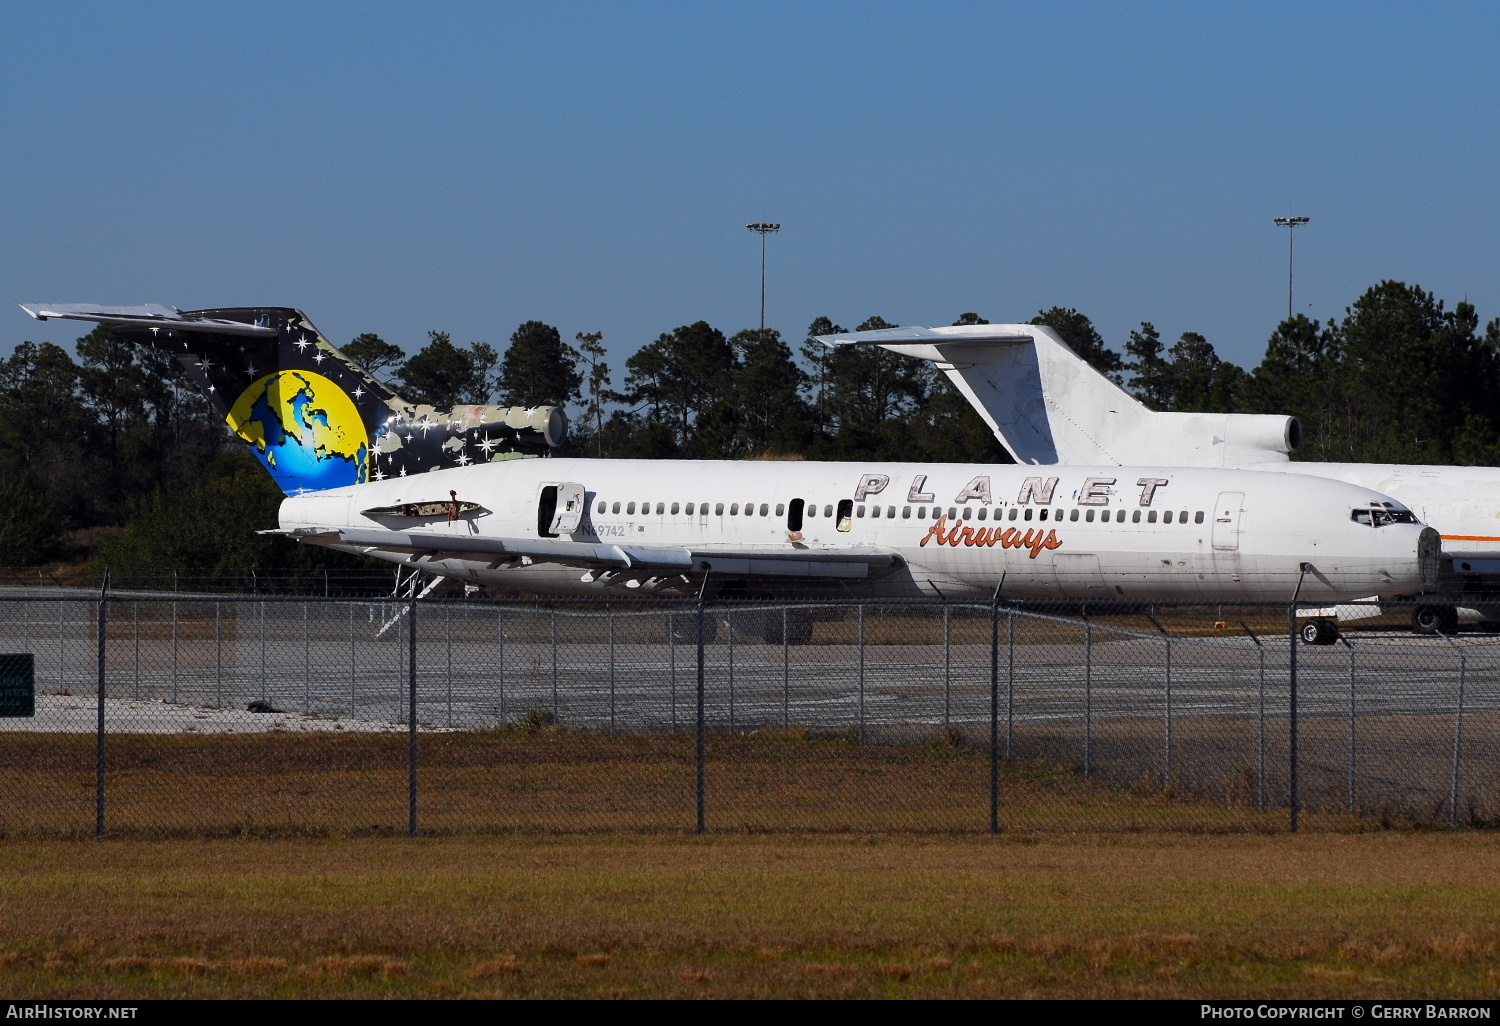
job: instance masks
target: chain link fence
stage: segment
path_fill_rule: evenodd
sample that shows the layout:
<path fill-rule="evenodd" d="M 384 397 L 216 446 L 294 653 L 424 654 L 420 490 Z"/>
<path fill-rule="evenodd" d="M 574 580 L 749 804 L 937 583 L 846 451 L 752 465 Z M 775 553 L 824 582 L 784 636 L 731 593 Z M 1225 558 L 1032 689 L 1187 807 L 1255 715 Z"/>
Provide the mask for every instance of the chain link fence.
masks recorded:
<path fill-rule="evenodd" d="M 1333 645 L 1303 644 L 1286 608 L 857 602 L 717 605 L 629 602 L 559 605 L 480 600 L 0 587 L 0 654 L 30 655 L 36 684 L 33 714 L 0 717 L 0 835 L 152 836 L 531 831 L 986 831 L 1358 829 L 1373 825 L 1489 826 L 1500 812 L 1500 636 L 1477 631 L 1417 637 L 1407 608 L 1353 624 Z"/>

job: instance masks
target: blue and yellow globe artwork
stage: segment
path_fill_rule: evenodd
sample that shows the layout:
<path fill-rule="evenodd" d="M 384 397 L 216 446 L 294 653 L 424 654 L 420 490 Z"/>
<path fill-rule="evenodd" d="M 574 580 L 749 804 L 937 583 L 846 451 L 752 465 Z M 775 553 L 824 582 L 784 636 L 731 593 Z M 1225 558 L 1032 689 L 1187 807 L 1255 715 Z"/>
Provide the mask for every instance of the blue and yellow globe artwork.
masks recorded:
<path fill-rule="evenodd" d="M 240 395 L 226 418 L 232 430 L 248 443 L 284 492 L 290 495 L 367 482 L 368 476 L 369 437 L 359 411 L 353 400 L 334 381 L 310 371 L 296 370 L 274 373 L 256 381 Z"/>

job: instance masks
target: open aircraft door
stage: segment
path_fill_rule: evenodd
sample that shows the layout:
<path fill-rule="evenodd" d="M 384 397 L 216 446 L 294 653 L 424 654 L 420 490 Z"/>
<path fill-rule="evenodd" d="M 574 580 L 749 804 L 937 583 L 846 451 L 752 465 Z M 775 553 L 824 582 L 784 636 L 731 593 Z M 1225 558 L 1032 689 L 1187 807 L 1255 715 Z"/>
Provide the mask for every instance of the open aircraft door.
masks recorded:
<path fill-rule="evenodd" d="M 1219 494 L 1213 511 L 1212 542 L 1213 549 L 1221 551 L 1238 551 L 1240 526 L 1243 503 L 1245 495 L 1241 492 L 1225 492 Z"/>
<path fill-rule="evenodd" d="M 571 482 L 543 485 L 538 496 L 538 534 L 544 537 L 557 537 L 571 534 L 579 528 L 586 505 L 586 491 L 583 485 Z"/>

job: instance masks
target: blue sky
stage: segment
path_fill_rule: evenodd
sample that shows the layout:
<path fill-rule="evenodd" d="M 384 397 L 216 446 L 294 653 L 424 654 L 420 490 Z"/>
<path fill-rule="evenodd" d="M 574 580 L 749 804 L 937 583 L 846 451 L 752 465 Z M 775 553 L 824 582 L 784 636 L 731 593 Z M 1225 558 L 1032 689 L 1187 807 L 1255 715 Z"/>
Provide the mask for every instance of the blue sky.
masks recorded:
<path fill-rule="evenodd" d="M 746 221 L 783 222 L 770 244 L 767 323 L 797 340 L 819 313 L 850 327 L 872 313 L 905 324 L 946 323 L 967 309 L 997 321 L 1023 319 L 1054 303 L 1083 309 L 1117 349 L 1137 321 L 1153 320 L 1166 336 L 1201 330 L 1226 358 L 1253 365 L 1286 307 L 1286 237 L 1269 219 L 1289 212 L 1313 217 L 1297 237 L 1297 309 L 1327 318 L 1383 277 L 1418 282 L 1452 303 L 1467 296 L 1485 319 L 1500 316 L 1496 114 L 1500 7 L 1479 5 L 790 3 L 363 4 L 8 5 L 0 38 L 0 107 L 7 138 L 0 170 L 0 277 L 11 300 L 298 305 L 337 343 L 369 330 L 414 350 L 430 327 L 500 344 L 526 318 L 605 333 L 615 364 L 663 331 L 701 317 L 729 332 L 757 323 L 759 249 Z M 12 312 L 0 333 L 0 352 L 26 337 L 70 343 L 79 331 Z"/>

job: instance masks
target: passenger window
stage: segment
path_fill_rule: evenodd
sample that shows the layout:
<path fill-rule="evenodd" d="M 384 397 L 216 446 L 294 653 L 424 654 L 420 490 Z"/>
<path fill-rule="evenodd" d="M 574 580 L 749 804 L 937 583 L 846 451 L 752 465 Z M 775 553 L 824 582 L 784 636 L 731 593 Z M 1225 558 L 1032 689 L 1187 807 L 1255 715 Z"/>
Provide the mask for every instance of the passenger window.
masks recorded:
<path fill-rule="evenodd" d="M 775 515 L 779 517 L 783 515 L 784 511 L 784 504 L 778 503 L 776 507 Z"/>
<path fill-rule="evenodd" d="M 1085 512 L 1085 518 L 1086 522 L 1093 522 L 1095 519 L 1095 510 L 1090 509 Z"/>
<path fill-rule="evenodd" d="M 1194 518 L 1194 523 L 1200 524 L 1204 523 L 1205 515 L 1203 511 L 1197 511 Z"/>
<path fill-rule="evenodd" d="M 724 503 L 718 503 L 715 507 L 715 514 L 719 516 L 724 515 Z"/>
<path fill-rule="evenodd" d="M 1049 511 L 1046 507 L 1039 510 L 1039 519 L 1044 521 L 1048 519 Z"/>
<path fill-rule="evenodd" d="M 1077 522 L 1079 519 L 1079 510 L 1075 508 L 1070 511 L 1069 518 L 1070 522 Z"/>
<path fill-rule="evenodd" d="M 1132 517 L 1132 523 L 1139 523 L 1141 520 L 1142 512 L 1139 510 L 1134 510 Z"/>
<path fill-rule="evenodd" d="M 730 505 L 729 513 L 732 516 L 738 515 L 739 510 L 739 506 L 738 502 Z"/>
<path fill-rule="evenodd" d="M 815 504 L 810 504 L 805 507 L 805 517 L 814 518 L 817 516 L 817 508 Z M 796 500 L 800 502 L 802 500 Z"/>
<path fill-rule="evenodd" d="M 759 510 L 759 514 L 761 517 L 765 517 L 769 515 L 769 504 L 762 503 Z"/>
<path fill-rule="evenodd" d="M 881 507 L 877 505 L 872 507 L 871 514 L 873 518 L 877 518 L 881 517 Z"/>
<path fill-rule="evenodd" d="M 836 527 L 839 532 L 848 532 L 852 530 L 853 499 L 842 499 L 838 504 L 838 514 Z M 825 506 L 825 514 L 831 512 L 832 506 Z"/>
<path fill-rule="evenodd" d="M 1178 522 L 1185 525 L 1188 521 L 1188 511 L 1179 511 Z"/>
<path fill-rule="evenodd" d="M 634 502 L 629 502 L 626 507 L 626 512 L 628 516 L 634 514 L 636 505 Z"/>
<path fill-rule="evenodd" d="M 1163 522 L 1170 525 L 1173 521 L 1173 512 L 1169 510 L 1164 513 Z"/>
<path fill-rule="evenodd" d="M 670 513 L 675 516 L 679 514 L 680 510 L 680 505 L 677 501 L 671 504 Z"/>
<path fill-rule="evenodd" d="M 915 515 L 917 519 L 922 520 L 926 519 L 927 513 L 927 507 L 923 506 L 919 506 L 915 508 Z"/>
<path fill-rule="evenodd" d="M 1147 517 L 1148 523 L 1156 523 L 1158 519 L 1157 512 L 1156 510 L 1150 510 Z"/>
<path fill-rule="evenodd" d="M 982 521 L 986 520 L 988 511 L 986 507 L 981 507 L 978 512 L 978 520 Z"/>
<path fill-rule="evenodd" d="M 603 514 L 606 512 L 607 504 L 602 501 L 598 503 L 597 512 L 599 514 Z"/>
<path fill-rule="evenodd" d="M 612 509 L 613 514 L 619 514 L 621 511 L 621 503 L 617 501 L 613 504 Z"/>
<path fill-rule="evenodd" d="M 1033 519 L 1033 512 L 1032 508 L 1028 507 L 1024 510 L 1024 520 L 1029 521 Z"/>
<path fill-rule="evenodd" d="M 956 508 L 949 508 L 947 515 L 950 520 L 958 520 L 958 514 Z"/>
<path fill-rule="evenodd" d="M 1013 507 L 1009 509 L 1008 520 L 1015 521 L 1018 517 L 1019 510 Z"/>
<path fill-rule="evenodd" d="M 691 516 L 694 514 L 695 504 L 690 502 L 685 505 L 684 511 L 686 515 Z"/>
<path fill-rule="evenodd" d="M 864 517 L 866 513 L 866 508 L 863 504 L 857 507 L 857 511 L 856 516 L 860 518 Z"/>
<path fill-rule="evenodd" d="M 825 505 L 823 515 L 826 517 L 832 517 L 834 510 L 833 505 Z M 840 507 L 842 510 L 844 502 L 849 502 L 852 509 L 852 500 L 844 500 L 840 502 Z"/>
<path fill-rule="evenodd" d="M 803 525 L 804 501 L 799 498 L 791 500 L 789 505 L 787 526 L 791 532 L 801 532 Z"/>
<path fill-rule="evenodd" d="M 902 507 L 902 519 L 910 519 L 912 515 L 912 507 L 908 506 Z"/>

